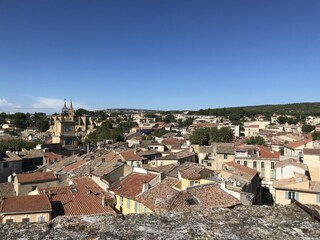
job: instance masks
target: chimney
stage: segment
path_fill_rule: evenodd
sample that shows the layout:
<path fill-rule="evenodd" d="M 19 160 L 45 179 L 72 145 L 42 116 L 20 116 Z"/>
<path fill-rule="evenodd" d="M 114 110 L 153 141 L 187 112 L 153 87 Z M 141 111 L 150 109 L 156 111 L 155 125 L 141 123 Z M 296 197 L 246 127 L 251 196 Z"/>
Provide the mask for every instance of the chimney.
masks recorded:
<path fill-rule="evenodd" d="M 149 189 L 149 183 L 148 183 L 145 181 L 143 185 L 142 192 L 143 193 Z"/>
<path fill-rule="evenodd" d="M 107 203 L 105 198 L 105 194 L 103 192 L 102 199 L 102 206 L 105 207 L 106 207 Z"/>

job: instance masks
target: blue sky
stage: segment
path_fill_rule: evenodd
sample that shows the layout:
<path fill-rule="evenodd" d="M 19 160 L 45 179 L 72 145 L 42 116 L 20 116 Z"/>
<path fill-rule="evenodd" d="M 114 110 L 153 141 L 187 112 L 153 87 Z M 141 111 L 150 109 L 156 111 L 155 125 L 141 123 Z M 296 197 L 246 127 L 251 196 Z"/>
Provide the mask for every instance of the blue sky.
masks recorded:
<path fill-rule="evenodd" d="M 81 107 L 92 109 L 115 108 L 119 107 L 153 109 L 191 109 L 299 102 L 319 102 L 318 90 L 320 86 L 320 0 L 226 0 L 222 1 L 214 0 L 117 0 L 111 1 L 99 0 L 46 0 L 30 1 L 0 0 L 0 111 L 44 111 L 49 113 L 60 110 L 64 98 L 73 99 L 76 108 Z"/>

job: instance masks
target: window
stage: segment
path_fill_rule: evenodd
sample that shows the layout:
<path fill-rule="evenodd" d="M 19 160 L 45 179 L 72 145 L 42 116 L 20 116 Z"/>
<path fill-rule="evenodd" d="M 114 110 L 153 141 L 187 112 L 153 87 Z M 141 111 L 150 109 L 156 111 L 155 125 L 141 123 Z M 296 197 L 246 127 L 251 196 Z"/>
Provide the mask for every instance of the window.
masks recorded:
<path fill-rule="evenodd" d="M 238 159 L 237 163 L 240 164 L 240 161 Z"/>
<path fill-rule="evenodd" d="M 42 223 L 45 222 L 45 217 L 41 216 L 39 217 L 38 218 L 38 222 Z"/>
<path fill-rule="evenodd" d="M 121 195 L 120 200 L 120 206 L 123 206 L 123 197 Z"/>
<path fill-rule="evenodd" d="M 32 186 L 32 191 L 36 190 L 37 186 Z"/>
<path fill-rule="evenodd" d="M 22 223 L 29 223 L 30 222 L 30 218 L 22 218 Z"/>
<path fill-rule="evenodd" d="M 299 200 L 299 193 L 297 192 L 290 191 L 286 192 L 286 198 L 287 200 L 294 199 Z"/>
<path fill-rule="evenodd" d="M 137 202 L 135 202 L 135 212 L 138 213 L 139 213 L 139 203 Z"/>
<path fill-rule="evenodd" d="M 247 161 L 244 161 L 244 166 L 247 166 Z"/>
<path fill-rule="evenodd" d="M 13 219 L 6 219 L 6 223 L 8 224 L 12 224 L 14 222 Z"/>
<path fill-rule="evenodd" d="M 265 167 L 265 166 L 264 162 L 261 162 L 261 169 L 264 169 Z"/>
<path fill-rule="evenodd" d="M 320 203 L 320 194 L 317 194 L 316 197 L 316 203 Z"/>
<path fill-rule="evenodd" d="M 73 143 L 72 139 L 65 139 L 65 145 L 72 145 L 72 141 Z"/>
<path fill-rule="evenodd" d="M 190 180 L 190 185 L 191 187 L 195 185 L 195 181 L 194 180 Z"/>
<path fill-rule="evenodd" d="M 196 199 L 192 198 L 188 199 L 186 199 L 187 204 L 190 205 L 197 205 L 198 203 L 198 201 Z"/>
<path fill-rule="evenodd" d="M 213 165 L 209 162 L 207 162 L 207 166 L 210 167 Z"/>
<path fill-rule="evenodd" d="M 71 132 L 72 130 L 73 129 L 69 126 L 67 127 L 65 127 L 65 132 Z"/>
<path fill-rule="evenodd" d="M 130 209 L 131 205 L 130 207 L 131 203 L 130 199 L 127 199 L 127 208 Z"/>
<path fill-rule="evenodd" d="M 253 168 L 257 168 L 257 162 L 255 161 L 253 161 Z"/>
<path fill-rule="evenodd" d="M 8 162 L 4 162 L 3 164 L 3 168 L 8 168 L 9 167 L 9 163 Z"/>
<path fill-rule="evenodd" d="M 227 159 L 228 157 L 228 155 L 226 154 L 224 154 L 224 159 Z"/>
<path fill-rule="evenodd" d="M 271 162 L 271 169 L 274 169 L 275 165 L 274 162 Z"/>

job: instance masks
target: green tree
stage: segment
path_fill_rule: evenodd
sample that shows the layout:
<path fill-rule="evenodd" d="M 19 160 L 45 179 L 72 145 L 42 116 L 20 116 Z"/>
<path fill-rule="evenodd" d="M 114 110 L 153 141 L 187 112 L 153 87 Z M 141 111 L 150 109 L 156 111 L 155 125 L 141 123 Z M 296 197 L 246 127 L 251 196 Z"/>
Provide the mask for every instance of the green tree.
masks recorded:
<path fill-rule="evenodd" d="M 38 141 L 30 142 L 22 140 L 23 139 L 16 139 L 4 140 L 0 141 L 0 152 L 13 151 L 21 151 L 23 147 L 24 148 L 28 150 L 37 147 L 35 146 L 41 142 Z"/>
<path fill-rule="evenodd" d="M 266 145 L 264 138 L 260 136 L 256 136 L 254 137 L 250 137 L 246 142 L 246 144 L 253 145 Z"/>
<path fill-rule="evenodd" d="M 44 118 L 36 118 L 35 121 L 35 126 L 40 132 L 44 132 L 48 130 L 49 128 L 49 122 L 47 118 L 46 117 Z"/>
<path fill-rule="evenodd" d="M 91 112 L 87 110 L 82 108 L 80 108 L 76 110 L 75 113 L 78 117 L 79 116 L 85 115 L 90 113 Z"/>
<path fill-rule="evenodd" d="M 195 129 L 190 137 L 190 142 L 193 144 L 205 145 L 209 145 L 210 135 L 210 128 L 198 128 L 200 129 Z"/>
<path fill-rule="evenodd" d="M 316 131 L 315 130 L 312 134 L 313 141 L 320 140 L 320 132 Z"/>
<path fill-rule="evenodd" d="M 144 117 L 147 118 L 157 118 L 158 117 L 155 113 L 151 112 L 149 112 L 145 114 Z"/>
<path fill-rule="evenodd" d="M 163 120 L 166 124 L 167 123 L 175 122 L 175 119 L 173 115 L 172 114 L 168 114 Z"/>
<path fill-rule="evenodd" d="M 233 138 L 233 132 L 230 128 L 224 127 L 220 129 L 215 128 L 211 128 L 210 133 L 210 142 L 219 142 L 228 143 L 232 142 Z"/>
<path fill-rule="evenodd" d="M 314 130 L 315 128 L 316 127 L 309 124 L 306 124 L 302 126 L 302 130 L 304 133 L 308 133 Z"/>
<path fill-rule="evenodd" d="M 119 122 L 121 123 L 117 126 L 121 129 L 122 133 L 128 133 L 132 127 L 136 127 L 137 125 L 137 123 L 135 122 Z"/>
<path fill-rule="evenodd" d="M 19 112 L 17 113 L 15 113 L 12 118 L 13 125 L 18 128 L 25 129 L 28 127 L 28 120 L 26 114 Z"/>
<path fill-rule="evenodd" d="M 182 127 L 188 127 L 193 124 L 193 122 L 194 118 L 187 118 L 187 119 L 183 121 L 180 119 L 178 121 L 179 126 Z"/>
<path fill-rule="evenodd" d="M 155 130 L 153 133 L 154 136 L 159 137 L 160 137 L 169 132 L 170 131 L 168 131 L 163 128 L 161 129 Z"/>

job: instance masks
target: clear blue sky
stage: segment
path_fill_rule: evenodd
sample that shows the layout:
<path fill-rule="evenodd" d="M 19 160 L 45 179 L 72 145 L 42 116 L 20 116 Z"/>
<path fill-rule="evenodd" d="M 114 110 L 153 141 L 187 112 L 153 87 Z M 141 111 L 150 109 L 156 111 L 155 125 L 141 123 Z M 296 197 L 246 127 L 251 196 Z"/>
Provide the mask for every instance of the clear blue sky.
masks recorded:
<path fill-rule="evenodd" d="M 61 106 L 64 97 L 75 100 L 75 107 L 86 107 L 91 109 L 114 108 L 120 107 L 154 109 L 197 109 L 201 108 L 299 102 L 318 102 L 320 85 L 320 0 L 192 0 L 110 0 L 44 0 L 32 1 L 0 0 L 0 111 L 41 111 L 52 112 Z"/>

